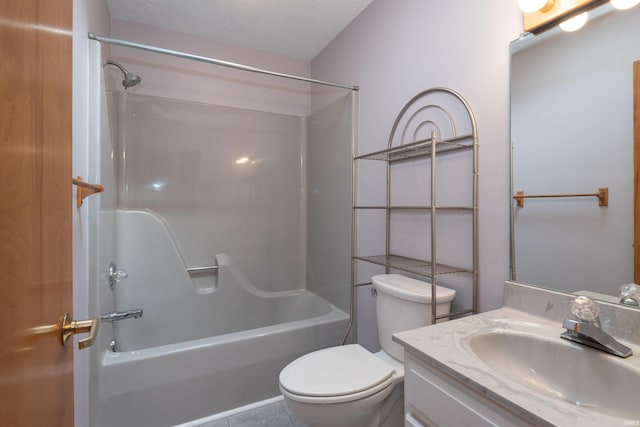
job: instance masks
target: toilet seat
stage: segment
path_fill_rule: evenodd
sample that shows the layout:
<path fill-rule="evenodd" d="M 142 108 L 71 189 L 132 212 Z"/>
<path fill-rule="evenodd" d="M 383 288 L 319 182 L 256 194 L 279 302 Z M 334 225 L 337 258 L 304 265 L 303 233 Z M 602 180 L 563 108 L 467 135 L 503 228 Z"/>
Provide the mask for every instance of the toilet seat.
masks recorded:
<path fill-rule="evenodd" d="M 385 363 L 358 344 L 353 344 L 329 348 L 310 353 L 292 362 L 281 371 L 280 378 L 280 388 L 285 397 L 298 402 L 323 404 L 334 403 L 342 403 L 365 398 L 381 392 L 388 388 L 392 389 L 395 379 L 393 367 Z"/>

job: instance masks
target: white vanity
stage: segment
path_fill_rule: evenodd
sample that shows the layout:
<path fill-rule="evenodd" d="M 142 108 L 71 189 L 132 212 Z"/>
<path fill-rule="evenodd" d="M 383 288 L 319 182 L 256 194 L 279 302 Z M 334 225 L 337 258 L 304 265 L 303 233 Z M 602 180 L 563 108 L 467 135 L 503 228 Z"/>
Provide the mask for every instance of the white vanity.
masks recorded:
<path fill-rule="evenodd" d="M 632 349 L 635 354 L 624 359 L 561 338 L 563 320 L 570 314 L 570 295 L 507 282 L 503 308 L 485 313 L 396 334 L 393 339 L 405 346 L 405 426 L 413 426 L 568 426 L 627 426 L 640 425 L 640 408 L 638 397 L 640 390 L 640 310 L 600 302 L 602 329 Z"/>

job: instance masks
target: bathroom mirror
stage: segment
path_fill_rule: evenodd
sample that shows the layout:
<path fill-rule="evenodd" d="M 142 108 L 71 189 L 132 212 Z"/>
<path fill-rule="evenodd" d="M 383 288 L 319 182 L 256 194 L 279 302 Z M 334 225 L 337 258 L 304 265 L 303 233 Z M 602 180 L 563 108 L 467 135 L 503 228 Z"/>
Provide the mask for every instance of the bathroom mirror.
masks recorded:
<path fill-rule="evenodd" d="M 511 43 L 511 96 L 512 196 L 521 190 L 525 196 L 535 195 L 572 196 L 522 199 L 523 207 L 511 199 L 511 280 L 570 293 L 585 291 L 597 298 L 618 302 L 619 287 L 634 280 L 634 141 L 633 62 L 640 60 L 640 7 L 625 11 L 614 10 L 607 4 L 591 12 L 592 17 L 585 27 L 574 33 L 551 30 L 538 36 L 528 35 Z M 608 206 L 602 206 L 597 195 L 602 187 L 608 189 Z"/>

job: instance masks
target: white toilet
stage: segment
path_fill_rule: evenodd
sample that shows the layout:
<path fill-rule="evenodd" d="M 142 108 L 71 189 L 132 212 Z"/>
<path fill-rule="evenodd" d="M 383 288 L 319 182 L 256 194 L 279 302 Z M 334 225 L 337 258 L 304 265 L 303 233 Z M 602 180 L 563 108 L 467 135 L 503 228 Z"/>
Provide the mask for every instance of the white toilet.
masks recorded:
<path fill-rule="evenodd" d="M 396 274 L 385 274 L 372 277 L 373 285 L 378 292 L 376 301 L 378 332 L 382 351 L 371 353 L 357 344 L 346 345 L 319 350 L 300 357 L 289 364 L 280 373 L 280 388 L 287 406 L 299 418 L 313 427 L 346 427 L 373 426 L 395 427 L 403 425 L 403 394 L 404 366 L 403 348 L 392 340 L 393 333 L 425 326 L 431 323 L 431 284 Z M 449 314 L 451 302 L 455 296 L 455 290 L 436 286 L 436 315 Z"/>

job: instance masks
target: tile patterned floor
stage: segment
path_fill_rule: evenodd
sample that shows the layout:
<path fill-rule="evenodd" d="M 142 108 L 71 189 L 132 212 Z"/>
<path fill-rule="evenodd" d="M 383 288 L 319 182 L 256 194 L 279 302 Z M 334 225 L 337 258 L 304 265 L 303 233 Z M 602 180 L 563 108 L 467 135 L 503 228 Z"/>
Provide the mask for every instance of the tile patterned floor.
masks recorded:
<path fill-rule="evenodd" d="M 309 427 L 308 425 L 295 417 L 288 409 L 282 400 L 277 402 L 249 410 L 226 418 L 204 423 L 197 427 Z"/>

